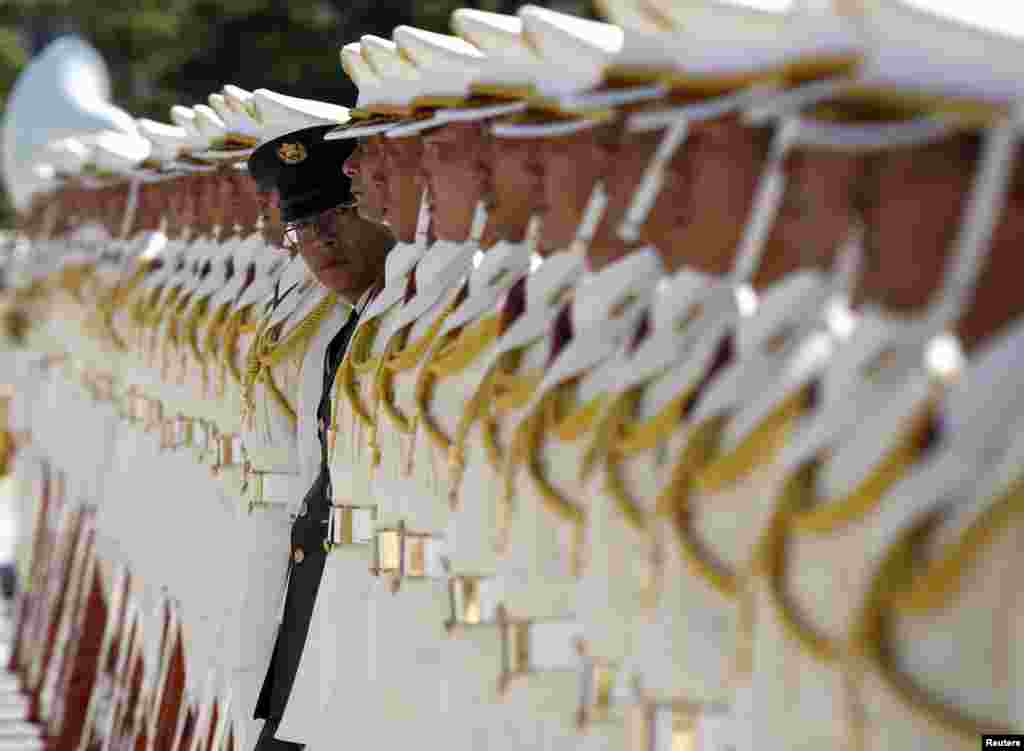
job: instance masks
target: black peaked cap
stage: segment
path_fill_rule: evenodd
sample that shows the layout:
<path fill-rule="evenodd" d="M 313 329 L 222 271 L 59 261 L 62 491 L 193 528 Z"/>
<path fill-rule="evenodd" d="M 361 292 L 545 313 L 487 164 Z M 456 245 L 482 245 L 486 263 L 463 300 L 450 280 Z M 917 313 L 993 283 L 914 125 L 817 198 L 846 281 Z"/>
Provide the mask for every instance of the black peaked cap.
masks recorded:
<path fill-rule="evenodd" d="M 338 126 L 324 125 L 297 130 L 266 142 L 257 148 L 249 157 L 248 164 L 249 173 L 263 191 L 278 190 L 284 222 L 302 222 L 313 218 L 322 212 L 351 201 L 351 180 L 342 172 L 342 165 L 356 147 L 355 139 L 324 141 L 324 135 Z"/>

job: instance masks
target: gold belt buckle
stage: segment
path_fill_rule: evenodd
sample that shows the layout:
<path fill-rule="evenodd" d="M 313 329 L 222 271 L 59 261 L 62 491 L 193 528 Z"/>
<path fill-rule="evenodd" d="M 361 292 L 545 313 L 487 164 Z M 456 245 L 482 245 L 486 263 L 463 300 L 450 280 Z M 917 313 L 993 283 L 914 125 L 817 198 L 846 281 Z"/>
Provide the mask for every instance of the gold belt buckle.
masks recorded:
<path fill-rule="evenodd" d="M 486 625 L 495 625 L 485 620 L 483 611 L 482 592 L 482 583 L 489 577 L 466 575 L 449 576 L 448 583 L 449 605 L 449 616 L 444 625 L 449 634 L 454 634 L 463 628 Z"/>
<path fill-rule="evenodd" d="M 579 706 L 577 712 L 577 725 L 582 731 L 594 723 L 610 722 L 614 703 L 614 690 L 619 674 L 619 667 L 617 663 L 599 658 L 591 657 L 585 654 L 585 646 L 580 644 L 584 662 L 580 672 L 580 687 Z"/>
<path fill-rule="evenodd" d="M 393 593 L 398 593 L 403 578 L 426 578 L 427 548 L 429 541 L 434 537 L 429 533 L 409 532 L 403 520 L 393 528 L 377 530 L 373 537 L 374 549 L 373 556 L 374 564 L 369 571 L 375 576 L 387 575 L 391 578 L 390 588 Z"/>
<path fill-rule="evenodd" d="M 506 693 L 513 679 L 529 675 L 532 671 L 530 656 L 530 633 L 532 625 L 532 620 L 510 619 L 504 606 L 499 606 L 497 616 L 501 642 L 501 662 L 498 689 L 501 694 Z"/>
<path fill-rule="evenodd" d="M 700 710 L 699 706 L 684 702 L 658 702 L 643 699 L 628 705 L 625 711 L 626 751 L 672 751 L 695 748 L 697 741 L 697 720 Z"/>
<path fill-rule="evenodd" d="M 329 551 L 335 547 L 353 545 L 363 545 L 371 543 L 375 536 L 372 527 L 377 517 L 376 506 L 366 505 L 336 504 L 331 506 L 331 516 L 325 548 Z"/>

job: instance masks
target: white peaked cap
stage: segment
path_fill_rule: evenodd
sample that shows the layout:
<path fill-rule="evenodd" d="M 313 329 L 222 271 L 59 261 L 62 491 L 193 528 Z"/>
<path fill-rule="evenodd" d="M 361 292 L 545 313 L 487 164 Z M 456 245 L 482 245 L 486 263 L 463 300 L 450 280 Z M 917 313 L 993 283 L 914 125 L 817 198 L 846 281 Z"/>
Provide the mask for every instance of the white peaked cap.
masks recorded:
<path fill-rule="evenodd" d="M 551 66 L 528 42 L 523 32 L 523 21 L 517 16 L 494 13 L 461 7 L 453 12 L 451 20 L 452 29 L 461 37 L 470 42 L 485 53 L 485 57 L 480 63 L 477 78 L 472 87 L 476 92 L 501 96 L 526 97 L 539 82 L 551 73 Z"/>
<path fill-rule="evenodd" d="M 188 133 L 184 128 L 147 119 L 139 119 L 137 123 L 140 134 L 149 140 L 152 145 L 151 158 L 163 162 L 173 162 L 188 145 Z"/>
<path fill-rule="evenodd" d="M 259 124 L 241 106 L 237 109 L 231 104 L 225 94 L 219 93 L 214 93 L 209 95 L 208 99 L 210 106 L 225 124 L 227 137 L 239 140 L 248 141 L 253 140 L 258 141 L 260 130 Z"/>
<path fill-rule="evenodd" d="M 355 112 L 362 119 L 354 119 L 325 136 L 327 140 L 360 138 L 385 133 L 409 115 L 407 103 L 416 94 L 419 76 L 417 69 L 398 55 L 397 46 L 391 41 L 367 34 L 361 41 L 344 45 L 340 52 L 342 68 L 356 86 L 358 91 Z M 378 74 L 378 69 L 387 72 Z"/>
<path fill-rule="evenodd" d="M 64 138 L 49 144 L 44 148 L 43 161 L 50 166 L 59 174 L 72 175 L 80 173 L 90 161 L 92 147 L 81 140 L 76 138 Z"/>
<path fill-rule="evenodd" d="M 223 86 L 223 96 L 226 104 L 237 117 L 251 127 L 259 129 L 259 117 L 255 107 L 253 93 L 231 84 Z"/>
<path fill-rule="evenodd" d="M 221 117 L 208 105 L 196 105 L 193 109 L 196 115 L 195 122 L 200 133 L 211 140 L 222 140 L 227 134 L 227 126 Z"/>
<path fill-rule="evenodd" d="M 786 73 L 803 65 L 826 61 L 848 69 L 860 58 L 862 43 L 858 31 L 853 24 L 834 13 L 794 9 L 784 13 L 730 2 L 698 2 L 690 0 L 601 0 L 602 9 L 609 19 L 623 26 L 624 40 L 622 49 L 610 66 L 612 73 L 628 78 L 637 73 L 659 73 L 669 82 L 684 85 L 710 79 L 767 76 Z"/>
<path fill-rule="evenodd" d="M 623 48 L 623 30 L 615 25 L 584 19 L 531 5 L 521 7 L 518 14 L 523 24 L 523 30 L 540 55 L 549 65 L 549 73 L 537 82 L 538 91 L 543 95 L 556 97 L 573 94 L 592 89 L 602 82 L 608 67 Z"/>
<path fill-rule="evenodd" d="M 859 17 L 869 46 L 869 55 L 862 76 L 866 84 L 955 99 L 981 100 L 1006 104 L 1024 99 L 1024 28 L 1014 4 L 1006 3 L 1001 14 L 980 17 L 967 7 L 957 18 L 950 14 L 948 4 L 943 4 L 946 16 L 897 0 L 865 0 Z M 964 18 L 987 21 L 988 29 L 963 22 Z M 1002 33 L 992 31 L 992 27 L 1000 28 Z"/>
<path fill-rule="evenodd" d="M 412 62 L 420 74 L 421 89 L 411 104 L 431 106 L 438 100 L 462 100 L 469 96 L 471 86 L 477 75 L 485 56 L 481 51 L 468 42 L 457 37 L 424 30 L 408 26 L 398 26 L 393 32 L 393 39 L 400 55 Z"/>
<path fill-rule="evenodd" d="M 293 97 L 261 88 L 253 92 L 253 104 L 262 124 L 261 140 L 267 141 L 289 132 L 319 125 L 340 124 L 349 121 L 349 108 L 320 101 Z"/>
<path fill-rule="evenodd" d="M 62 37 L 51 44 L 27 66 L 18 78 L 6 104 L 3 125 L 3 179 L 16 208 L 25 208 L 35 192 L 48 186 L 40 181 L 37 170 L 48 143 L 70 137 L 80 137 L 106 130 L 136 133 L 132 116 L 110 103 L 110 81 L 106 66 L 97 51 L 78 37 Z"/>
<path fill-rule="evenodd" d="M 401 55 L 396 44 L 390 40 L 372 35 L 364 35 L 360 41 L 361 58 L 366 62 L 366 68 L 353 67 L 352 71 L 364 77 L 356 82 L 360 89 L 359 108 L 375 114 L 408 114 L 411 110 L 411 103 L 422 90 L 421 71 L 408 60 Z M 356 58 L 350 57 L 351 62 L 356 62 Z"/>
<path fill-rule="evenodd" d="M 145 138 L 122 133 L 115 131 L 107 131 L 91 137 L 91 141 L 94 146 L 91 156 L 91 163 L 101 172 L 123 174 L 130 173 L 150 156 L 151 150 L 151 143 Z"/>
<path fill-rule="evenodd" d="M 181 105 L 174 105 L 170 110 L 170 116 L 175 125 L 183 129 L 186 134 L 186 150 L 202 151 L 210 146 L 210 139 L 201 132 L 198 125 L 196 113 L 192 108 Z"/>
<path fill-rule="evenodd" d="M 341 66 L 358 90 L 356 109 L 368 109 L 377 95 L 381 86 L 380 78 L 375 72 L 363 54 L 361 42 L 353 42 L 343 46 L 340 52 Z"/>

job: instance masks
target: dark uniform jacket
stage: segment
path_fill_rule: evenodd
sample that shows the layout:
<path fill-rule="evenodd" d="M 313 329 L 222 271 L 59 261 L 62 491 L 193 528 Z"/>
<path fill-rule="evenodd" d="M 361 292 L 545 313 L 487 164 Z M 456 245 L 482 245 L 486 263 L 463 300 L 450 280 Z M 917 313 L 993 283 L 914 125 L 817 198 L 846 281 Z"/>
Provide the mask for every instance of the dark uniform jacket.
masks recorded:
<path fill-rule="evenodd" d="M 326 560 L 324 544 L 331 501 L 330 481 L 327 462 L 327 428 L 330 418 L 330 395 L 334 377 L 359 318 L 358 312 L 354 310 L 345 325 L 329 344 L 325 358 L 324 385 L 317 412 L 319 441 L 321 446 L 321 464 L 318 476 L 305 498 L 291 531 L 291 559 L 289 565 L 289 579 L 282 617 L 269 667 L 255 709 L 255 718 L 269 720 L 275 725 L 282 717 L 293 685 L 308 632 L 315 601 Z"/>

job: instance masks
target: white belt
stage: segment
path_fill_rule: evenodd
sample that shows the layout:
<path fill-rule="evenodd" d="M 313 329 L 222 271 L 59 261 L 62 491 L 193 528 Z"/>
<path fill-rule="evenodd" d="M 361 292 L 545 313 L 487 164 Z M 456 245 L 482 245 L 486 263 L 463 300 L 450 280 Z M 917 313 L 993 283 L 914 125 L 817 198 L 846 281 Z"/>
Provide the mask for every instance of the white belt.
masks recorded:
<path fill-rule="evenodd" d="M 704 706 L 681 702 L 665 703 L 642 702 L 630 705 L 626 713 L 627 742 L 626 751 L 672 751 L 679 748 L 718 748 L 718 744 L 708 745 L 707 731 L 729 719 L 728 708 L 716 705 Z"/>
<path fill-rule="evenodd" d="M 446 567 L 444 539 L 429 533 L 414 532 L 407 530 L 404 522 L 399 522 L 396 527 L 376 530 L 373 537 L 374 550 L 373 555 L 374 564 L 370 570 L 373 575 L 378 576 L 385 575 L 390 577 L 392 591 L 397 592 L 404 578 L 425 579 L 440 579 L 446 576 Z"/>
<path fill-rule="evenodd" d="M 328 552 L 335 547 L 339 546 L 371 544 L 374 540 L 374 528 L 377 516 L 376 506 L 364 506 L 337 504 L 331 507 L 325 546 Z"/>
<path fill-rule="evenodd" d="M 501 580 L 495 577 L 458 575 L 449 577 L 449 618 L 444 625 L 450 634 L 468 626 L 492 626 L 497 622 L 503 589 Z"/>
<path fill-rule="evenodd" d="M 503 606 L 498 608 L 497 617 L 501 635 L 501 671 L 499 679 L 499 690 L 505 691 L 514 678 L 542 672 L 557 671 L 578 671 L 580 664 L 580 645 L 583 627 L 573 618 L 556 618 L 540 620 L 510 619 Z"/>
<path fill-rule="evenodd" d="M 250 513 L 256 508 L 281 507 L 288 507 L 296 504 L 297 494 L 304 494 L 307 489 L 299 486 L 300 475 L 296 473 L 287 473 L 253 470 L 249 470 L 246 479 L 246 486 L 250 495 L 249 509 Z"/>

